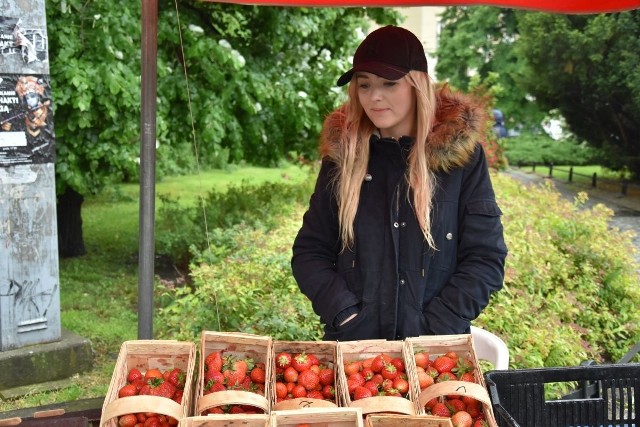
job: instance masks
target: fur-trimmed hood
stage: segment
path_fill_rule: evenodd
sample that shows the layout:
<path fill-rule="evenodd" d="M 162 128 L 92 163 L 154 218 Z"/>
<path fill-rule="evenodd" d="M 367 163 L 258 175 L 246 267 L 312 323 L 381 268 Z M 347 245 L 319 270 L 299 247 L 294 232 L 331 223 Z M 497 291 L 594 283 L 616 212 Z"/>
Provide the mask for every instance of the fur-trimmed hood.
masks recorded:
<path fill-rule="evenodd" d="M 429 165 L 432 170 L 448 172 L 453 169 L 466 165 L 474 152 L 476 144 L 485 139 L 488 122 L 488 115 L 482 103 L 465 94 L 451 91 L 446 85 L 441 85 L 436 88 L 436 95 L 437 109 L 434 124 L 428 137 L 426 146 L 428 151 Z M 339 157 L 339 138 L 342 123 L 346 118 L 344 106 L 329 114 L 324 123 L 320 145 L 320 154 L 334 159 Z"/>

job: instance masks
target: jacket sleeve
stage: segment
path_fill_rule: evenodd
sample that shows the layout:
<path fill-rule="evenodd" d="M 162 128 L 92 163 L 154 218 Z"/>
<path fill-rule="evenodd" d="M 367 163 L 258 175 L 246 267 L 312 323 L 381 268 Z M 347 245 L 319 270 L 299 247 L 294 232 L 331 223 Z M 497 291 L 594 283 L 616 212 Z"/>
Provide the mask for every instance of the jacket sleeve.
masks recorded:
<path fill-rule="evenodd" d="M 317 179 L 314 192 L 311 197 L 309 207 L 303 218 L 303 223 L 295 239 L 292 250 L 293 254 L 291 263 L 292 271 L 301 291 L 311 300 L 314 311 L 319 315 L 323 323 L 331 325 L 336 315 L 343 310 L 359 303 L 358 299 L 348 288 L 344 277 L 337 272 L 336 266 L 338 254 L 341 249 L 338 220 L 337 205 L 331 186 L 331 177 L 335 164 L 323 158 L 322 166 Z"/>
<path fill-rule="evenodd" d="M 500 217 L 501 213 L 496 201 L 482 145 L 477 144 L 473 157 L 463 172 L 462 185 L 458 207 L 458 244 L 456 268 L 446 284 L 437 296 L 431 300 L 424 310 L 429 332 L 436 335 L 468 333 L 471 320 L 475 319 L 488 304 L 492 293 L 502 288 L 504 277 L 504 267 L 507 251 L 503 235 L 503 228 Z"/>

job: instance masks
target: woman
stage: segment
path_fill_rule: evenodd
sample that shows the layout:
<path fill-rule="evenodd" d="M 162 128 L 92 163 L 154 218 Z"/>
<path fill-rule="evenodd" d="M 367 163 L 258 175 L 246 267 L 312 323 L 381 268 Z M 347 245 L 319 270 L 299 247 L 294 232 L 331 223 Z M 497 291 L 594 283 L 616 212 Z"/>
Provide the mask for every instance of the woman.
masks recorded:
<path fill-rule="evenodd" d="M 394 26 L 386 26 L 371 33 L 356 50 L 352 68 L 337 81 L 340 86 L 349 83 L 347 103 L 325 119 L 320 148 L 323 159 L 315 190 L 293 246 L 292 270 L 301 290 L 312 302 L 313 308 L 325 325 L 325 340 L 402 339 L 412 336 L 469 333 L 470 323 L 488 303 L 491 293 L 502 288 L 506 253 L 500 216 L 480 139 L 484 138 L 487 115 L 483 107 L 463 96 L 433 85 L 427 73 L 427 62 L 422 44 L 410 31 Z"/>

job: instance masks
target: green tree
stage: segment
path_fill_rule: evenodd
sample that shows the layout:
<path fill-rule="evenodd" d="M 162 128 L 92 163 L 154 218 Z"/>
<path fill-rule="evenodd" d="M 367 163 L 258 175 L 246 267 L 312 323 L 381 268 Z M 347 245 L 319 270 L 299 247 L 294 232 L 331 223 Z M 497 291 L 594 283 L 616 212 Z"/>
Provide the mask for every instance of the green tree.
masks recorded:
<path fill-rule="evenodd" d="M 520 88 L 520 82 L 526 69 L 525 58 L 517 54 L 514 48 L 518 41 L 518 25 L 517 14 L 514 10 L 494 7 L 475 6 L 473 7 L 447 7 L 441 17 L 442 30 L 440 34 L 437 53 L 436 75 L 439 80 L 448 82 L 462 91 L 468 92 L 475 88 L 482 86 L 486 92 L 494 98 L 495 105 L 505 113 L 508 128 L 519 124 L 539 129 L 539 124 L 545 114 L 527 95 L 526 91 Z"/>
<path fill-rule="evenodd" d="M 348 57 L 358 43 L 357 30 L 366 28 L 370 21 L 397 22 L 399 15 L 388 9 L 317 9 L 244 6 L 187 0 L 174 1 L 160 0 L 158 7 L 158 103 L 157 107 L 158 175 L 194 170 L 195 158 L 204 167 L 223 166 L 230 162 L 246 161 L 254 164 L 271 165 L 291 154 L 315 157 L 318 132 L 324 115 L 334 107 L 340 95 L 331 89 L 337 76 L 348 67 Z M 96 193 L 111 183 L 137 179 L 140 124 L 140 1 L 124 6 L 115 1 L 87 2 L 76 0 L 48 0 L 46 4 L 56 129 L 59 243 L 61 257 L 79 256 L 85 253 L 82 231 L 81 209 L 84 195 Z M 189 77 L 189 92 L 184 77 L 185 68 Z M 194 112 L 193 123 L 189 114 L 190 104 Z"/>
<path fill-rule="evenodd" d="M 640 91 L 640 30 L 640 9 L 628 12 L 596 15 L 555 15 L 539 13 L 523 13 L 519 20 L 520 39 L 516 52 L 528 59 L 528 73 L 523 80 L 524 86 L 544 108 L 558 109 L 565 118 L 570 130 L 581 139 L 604 151 L 603 165 L 618 170 L 626 166 L 636 177 L 640 176 Z"/>

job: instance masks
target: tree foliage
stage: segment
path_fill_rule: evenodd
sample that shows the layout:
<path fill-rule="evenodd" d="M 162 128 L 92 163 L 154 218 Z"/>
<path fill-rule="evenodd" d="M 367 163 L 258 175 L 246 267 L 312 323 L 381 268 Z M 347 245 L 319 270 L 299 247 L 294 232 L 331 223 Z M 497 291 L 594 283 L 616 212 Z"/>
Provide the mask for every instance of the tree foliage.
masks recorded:
<path fill-rule="evenodd" d="M 525 88 L 533 95 L 542 107 L 558 109 L 565 118 L 572 132 L 580 138 L 605 151 L 604 165 L 617 170 L 625 166 L 640 177 L 640 87 L 640 30 L 640 10 L 630 12 L 598 15 L 554 15 L 538 13 L 521 14 L 520 20 L 520 42 L 517 52 L 526 56 L 529 65 Z"/>
<path fill-rule="evenodd" d="M 447 8 L 443 16 L 443 29 L 439 42 L 437 73 L 461 89 L 468 90 L 475 85 L 483 85 L 490 89 L 497 103 L 509 119 L 525 123 L 540 123 L 543 115 L 560 112 L 572 133 L 592 146 L 604 150 L 603 165 L 615 169 L 627 168 L 640 177 L 640 75 L 637 71 L 640 65 L 640 31 L 640 11 L 636 10 L 622 13 L 591 15 L 566 15 L 484 7 Z"/>

